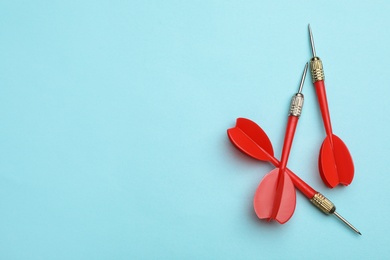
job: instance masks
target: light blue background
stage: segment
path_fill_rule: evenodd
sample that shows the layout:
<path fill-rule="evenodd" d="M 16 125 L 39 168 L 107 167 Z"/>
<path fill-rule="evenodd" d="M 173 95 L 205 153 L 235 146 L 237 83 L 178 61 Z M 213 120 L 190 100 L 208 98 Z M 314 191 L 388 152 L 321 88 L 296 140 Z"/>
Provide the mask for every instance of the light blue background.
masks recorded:
<path fill-rule="evenodd" d="M 386 1 L 268 1 L 1 1 L 0 9 L 0 259 L 316 259 L 390 258 L 388 217 L 390 212 L 389 197 L 389 106 L 390 4 Z M 303 89 L 306 98 L 288 166 L 315 188 L 335 202 L 339 212 L 362 232 L 364 236 L 357 236 L 333 217 L 324 215 L 310 204 L 304 196 L 298 193 L 295 215 L 284 225 L 257 220 L 252 208 L 252 197 L 263 176 L 272 169 L 271 165 L 250 159 L 235 150 L 227 139 L 226 130 L 234 126 L 236 117 L 247 117 L 261 125 L 272 140 L 277 158 L 280 153 L 290 98 L 296 92 L 303 67 L 310 55 L 307 25 L 311 22 L 318 54 L 324 62 L 329 103 L 334 132 L 344 140 L 352 153 L 356 168 L 354 181 L 350 187 L 328 190 L 317 175 L 317 156 L 324 132 L 313 87 L 309 77 Z"/>

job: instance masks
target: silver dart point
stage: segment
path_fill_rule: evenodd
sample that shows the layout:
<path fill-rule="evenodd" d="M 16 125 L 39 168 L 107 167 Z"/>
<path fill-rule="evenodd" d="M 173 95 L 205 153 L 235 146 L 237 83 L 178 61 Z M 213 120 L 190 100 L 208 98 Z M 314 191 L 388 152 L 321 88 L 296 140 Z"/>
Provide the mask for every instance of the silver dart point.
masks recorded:
<path fill-rule="evenodd" d="M 309 23 L 308 26 L 310 38 L 311 45 L 313 57 L 316 57 L 316 53 L 315 48 L 313 37 L 312 31 Z"/>
<path fill-rule="evenodd" d="M 327 215 L 333 214 L 334 215 L 346 225 L 359 235 L 363 235 L 356 228 L 340 215 L 336 212 L 336 208 L 334 204 L 328 199 L 320 193 L 317 192 L 310 200 L 314 206 L 315 206 L 320 210 Z"/>
<path fill-rule="evenodd" d="M 345 224 L 357 233 L 357 234 L 362 235 L 360 231 L 359 231 L 351 224 L 345 219 L 335 211 L 335 212 L 332 213 Z"/>
<path fill-rule="evenodd" d="M 304 69 L 301 80 L 298 92 L 299 94 L 300 92 L 301 94 L 302 90 L 306 76 L 308 67 L 308 62 L 307 62 Z"/>

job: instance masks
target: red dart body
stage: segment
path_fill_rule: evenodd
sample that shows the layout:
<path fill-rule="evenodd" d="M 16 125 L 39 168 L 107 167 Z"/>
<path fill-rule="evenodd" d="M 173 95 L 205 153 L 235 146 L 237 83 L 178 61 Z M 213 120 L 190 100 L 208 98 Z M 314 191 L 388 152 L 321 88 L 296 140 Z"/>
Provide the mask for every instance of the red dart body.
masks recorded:
<path fill-rule="evenodd" d="M 321 114 L 323 120 L 324 126 L 327 136 L 331 136 L 332 134 L 332 128 L 331 123 L 330 116 L 327 99 L 325 87 L 324 80 L 320 80 L 313 83 L 316 93 L 320 108 Z"/>
<path fill-rule="evenodd" d="M 348 185 L 352 182 L 354 175 L 354 166 L 352 158 L 347 147 L 339 137 L 333 134 L 331 125 L 330 116 L 324 82 L 325 81 L 321 80 L 314 83 L 315 88 L 320 108 L 325 130 L 327 135 L 321 147 L 319 157 L 319 170 L 321 178 L 328 187 L 333 188 L 339 184 Z"/>
<path fill-rule="evenodd" d="M 312 78 L 316 93 L 324 125 L 325 131 L 327 136 L 323 142 L 320 150 L 318 162 L 320 175 L 323 181 L 328 187 L 333 188 L 339 184 L 348 185 L 352 182 L 354 175 L 354 166 L 352 158 L 347 147 L 339 137 L 333 134 L 332 129 L 329 110 L 326 93 L 324 79 L 324 74 L 322 62 L 319 57 L 316 56 L 313 37 L 310 26 L 309 27 L 309 31 L 312 48 L 313 56 L 310 63 Z"/>

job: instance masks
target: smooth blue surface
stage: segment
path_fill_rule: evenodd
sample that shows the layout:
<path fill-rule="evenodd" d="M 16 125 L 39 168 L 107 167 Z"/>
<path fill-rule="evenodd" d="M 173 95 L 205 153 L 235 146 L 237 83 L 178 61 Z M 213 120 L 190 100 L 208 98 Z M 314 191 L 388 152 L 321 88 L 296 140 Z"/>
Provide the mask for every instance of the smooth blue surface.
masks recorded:
<path fill-rule="evenodd" d="M 0 259 L 359 259 L 386 259 L 390 258 L 388 217 L 390 213 L 389 196 L 389 111 L 390 4 L 385 1 L 268 1 L 104 1 L 1 1 L 0 9 Z M 296 92 L 304 64 L 311 56 L 306 25 L 311 22 L 318 54 L 324 62 L 329 103 L 334 132 L 345 141 L 353 156 L 356 169 L 354 181 L 350 187 L 327 190 L 317 174 L 317 156 L 324 132 L 313 87 L 309 78 L 304 86 L 305 106 L 296 135 L 288 167 L 335 202 L 339 212 L 364 234 L 360 238 L 331 216 L 327 217 L 313 207 L 302 195 L 298 194 L 295 215 L 284 225 L 257 220 L 252 208 L 252 198 L 258 184 L 271 165 L 250 159 L 235 150 L 227 139 L 226 130 L 234 126 L 236 117 L 247 117 L 259 123 L 268 134 L 279 158 L 290 97 Z"/>

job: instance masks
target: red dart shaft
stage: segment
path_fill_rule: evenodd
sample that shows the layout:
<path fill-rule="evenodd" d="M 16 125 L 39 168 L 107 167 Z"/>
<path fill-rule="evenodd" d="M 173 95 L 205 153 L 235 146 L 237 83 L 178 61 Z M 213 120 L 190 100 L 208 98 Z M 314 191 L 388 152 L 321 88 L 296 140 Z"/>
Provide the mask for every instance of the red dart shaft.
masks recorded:
<path fill-rule="evenodd" d="M 296 128 L 298 121 L 299 118 L 296 116 L 289 116 L 288 119 L 285 136 L 283 148 L 281 157 L 280 166 L 279 168 L 283 171 L 286 167 L 294 136 Z"/>
<path fill-rule="evenodd" d="M 279 169 L 278 180 L 276 190 L 276 195 L 274 203 L 273 212 L 271 218 L 275 218 L 278 212 L 281 200 L 282 192 L 283 194 L 284 180 L 284 176 L 288 159 L 292 144 L 296 128 L 298 121 L 299 118 L 296 116 L 292 116 L 292 115 L 288 117 L 288 119 L 283 148 L 282 150 L 281 161 L 279 165 Z"/>
<path fill-rule="evenodd" d="M 331 141 L 332 139 L 332 129 L 328 104 L 327 99 L 326 93 L 324 80 L 320 80 L 313 83 L 315 87 L 316 93 L 318 100 L 322 117 L 326 133 L 330 138 Z"/>

